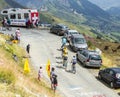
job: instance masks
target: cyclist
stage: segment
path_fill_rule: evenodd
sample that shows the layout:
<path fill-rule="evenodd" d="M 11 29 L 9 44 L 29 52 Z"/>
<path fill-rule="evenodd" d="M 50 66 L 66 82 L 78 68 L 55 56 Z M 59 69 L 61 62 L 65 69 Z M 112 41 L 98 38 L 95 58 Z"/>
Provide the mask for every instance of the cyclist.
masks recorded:
<path fill-rule="evenodd" d="M 64 55 L 66 51 L 67 53 L 67 46 L 65 44 L 64 47 L 62 49 L 62 55 L 61 53 L 63 59 L 63 53 Z"/>
<path fill-rule="evenodd" d="M 62 39 L 62 44 L 61 48 L 62 50 L 65 44 L 66 46 L 67 41 L 65 36 L 63 36 Z"/>
<path fill-rule="evenodd" d="M 73 56 L 71 63 L 72 63 L 72 71 L 75 75 L 76 71 L 76 65 L 77 61 L 76 56 Z"/>
<path fill-rule="evenodd" d="M 68 59 L 68 52 L 67 47 L 64 47 L 63 52 L 63 57 L 62 55 L 63 61 L 63 66 L 65 67 L 65 71 L 67 69 Z"/>

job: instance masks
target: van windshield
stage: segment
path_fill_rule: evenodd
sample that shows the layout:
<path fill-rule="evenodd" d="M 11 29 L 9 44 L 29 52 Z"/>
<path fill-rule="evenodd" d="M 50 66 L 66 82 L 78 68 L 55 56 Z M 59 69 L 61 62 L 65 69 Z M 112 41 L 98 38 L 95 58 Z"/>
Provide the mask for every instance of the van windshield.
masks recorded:
<path fill-rule="evenodd" d="M 86 42 L 84 38 L 75 38 L 75 43 L 78 44 L 82 44 Z"/>

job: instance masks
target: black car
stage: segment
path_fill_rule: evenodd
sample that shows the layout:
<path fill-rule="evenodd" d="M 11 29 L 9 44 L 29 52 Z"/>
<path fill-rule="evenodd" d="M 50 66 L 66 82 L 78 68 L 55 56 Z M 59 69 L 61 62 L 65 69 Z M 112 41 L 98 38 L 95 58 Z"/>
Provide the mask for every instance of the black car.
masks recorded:
<path fill-rule="evenodd" d="M 111 88 L 118 88 L 119 87 L 120 89 L 120 68 L 107 68 L 103 70 L 100 70 L 98 74 L 98 78 L 103 80 L 108 83 L 109 83 Z"/>
<path fill-rule="evenodd" d="M 50 28 L 50 32 L 53 33 L 57 34 L 58 35 L 64 35 L 64 34 L 69 28 L 66 26 L 62 24 L 56 24 L 58 25 L 54 25 Z"/>

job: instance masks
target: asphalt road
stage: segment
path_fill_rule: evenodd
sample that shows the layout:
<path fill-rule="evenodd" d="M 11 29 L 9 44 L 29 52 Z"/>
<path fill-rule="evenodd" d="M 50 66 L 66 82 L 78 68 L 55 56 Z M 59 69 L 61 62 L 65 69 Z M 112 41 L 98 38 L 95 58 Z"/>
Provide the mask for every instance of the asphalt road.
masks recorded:
<path fill-rule="evenodd" d="M 71 51 L 71 49 L 70 48 L 68 53 L 69 59 L 69 65 L 66 72 L 62 66 L 61 52 L 57 49 L 59 49 L 61 45 L 61 37 L 53 34 L 51 32 L 50 34 L 48 30 L 41 30 L 29 29 L 21 28 L 21 45 L 25 48 L 28 43 L 31 45 L 30 53 L 31 59 L 31 61 L 36 70 L 38 70 L 40 66 L 42 66 L 44 71 L 43 73 L 45 78 L 49 81 L 49 79 L 46 72 L 45 67 L 47 63 L 48 59 L 50 59 L 51 63 L 51 67 L 55 67 L 55 71 L 58 76 L 58 90 L 66 97 L 119 97 L 117 93 L 113 90 L 109 88 L 109 86 L 104 83 L 100 81 L 95 77 L 97 73 L 98 70 L 89 69 L 91 70 L 89 70 L 81 66 L 80 63 L 76 65 L 77 71 L 76 75 L 70 72 L 71 68 L 71 66 L 70 62 L 72 58 L 73 55 L 75 55 L 75 53 Z M 13 28 L 12 32 L 14 34 L 16 28 Z M 5 33 L 10 33 L 10 31 L 5 31 Z M 69 49 L 69 46 L 68 47 Z"/>

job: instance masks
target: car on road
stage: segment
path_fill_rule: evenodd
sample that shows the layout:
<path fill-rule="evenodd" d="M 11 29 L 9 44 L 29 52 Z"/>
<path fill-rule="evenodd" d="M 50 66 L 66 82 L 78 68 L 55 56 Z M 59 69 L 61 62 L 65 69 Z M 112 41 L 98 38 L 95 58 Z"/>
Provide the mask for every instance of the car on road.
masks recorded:
<path fill-rule="evenodd" d="M 68 30 L 70 29 L 66 26 L 62 24 L 56 24 L 58 25 L 54 25 L 50 28 L 50 32 L 53 33 L 57 34 L 58 35 L 64 35 L 64 33 Z"/>
<path fill-rule="evenodd" d="M 120 89 L 120 68 L 114 67 L 116 68 L 107 68 L 99 71 L 98 76 L 99 79 L 101 79 L 109 84 L 111 88 L 118 88 L 119 87 Z"/>
<path fill-rule="evenodd" d="M 70 39 L 72 35 L 79 35 L 80 33 L 76 30 L 67 30 L 64 35 L 65 35 L 66 38 L 69 43 L 70 41 Z"/>
<path fill-rule="evenodd" d="M 83 49 L 87 49 L 88 47 L 86 40 L 82 34 L 75 34 L 77 35 L 74 34 L 70 36 L 72 37 L 71 38 L 69 43 L 70 47 L 74 50 L 73 51 L 77 52 L 76 51 Z"/>
<path fill-rule="evenodd" d="M 102 60 L 100 55 L 95 51 L 89 50 L 80 50 L 82 51 L 78 51 L 76 55 L 78 61 L 80 61 L 83 65 L 84 66 L 92 67 L 96 67 L 100 68 L 102 64 Z"/>

